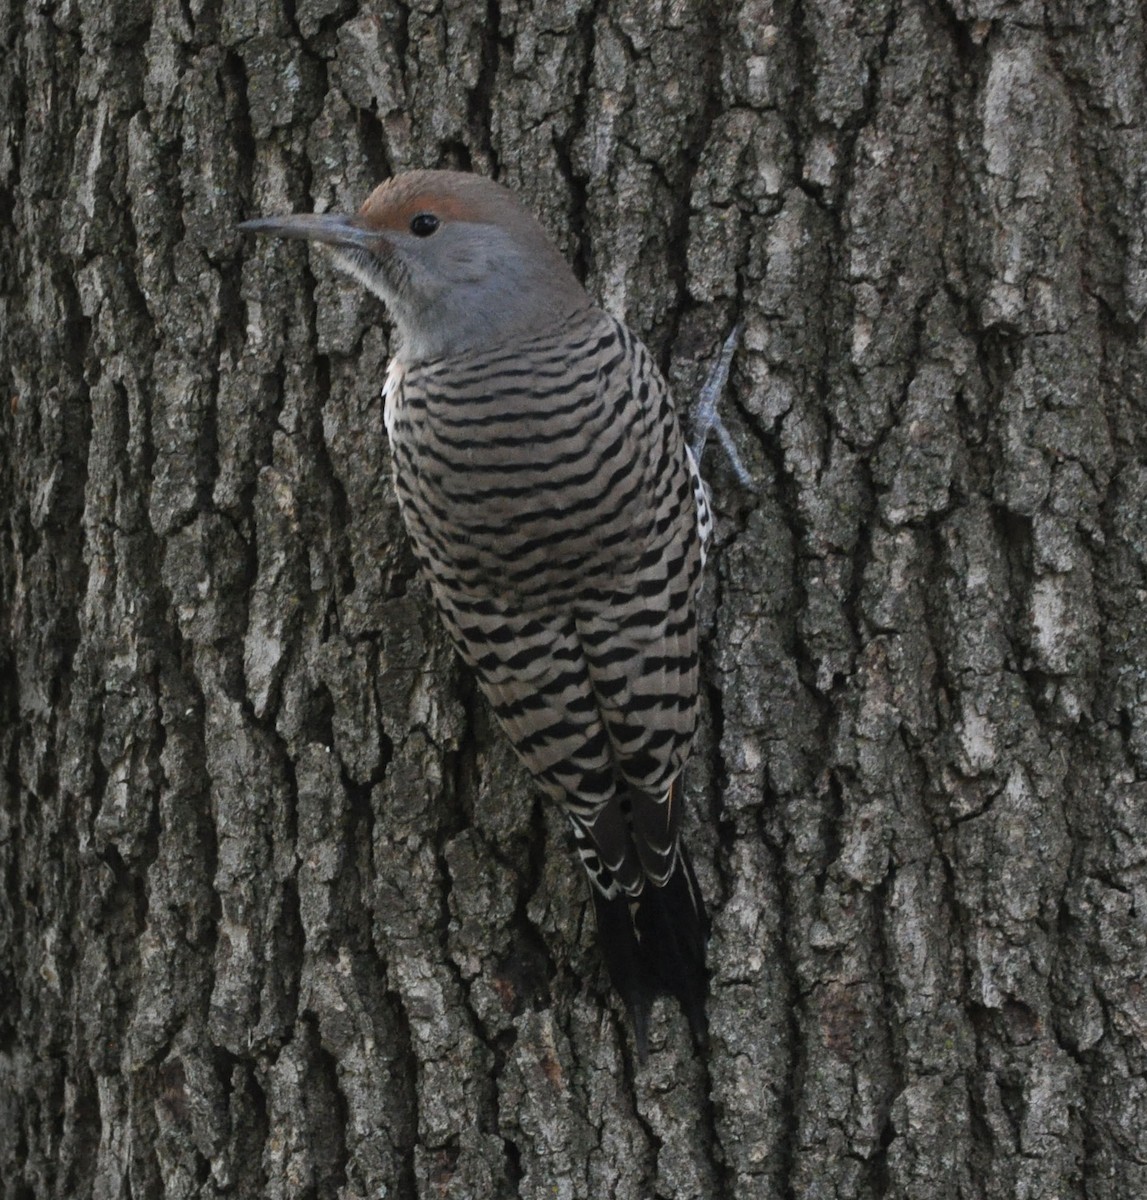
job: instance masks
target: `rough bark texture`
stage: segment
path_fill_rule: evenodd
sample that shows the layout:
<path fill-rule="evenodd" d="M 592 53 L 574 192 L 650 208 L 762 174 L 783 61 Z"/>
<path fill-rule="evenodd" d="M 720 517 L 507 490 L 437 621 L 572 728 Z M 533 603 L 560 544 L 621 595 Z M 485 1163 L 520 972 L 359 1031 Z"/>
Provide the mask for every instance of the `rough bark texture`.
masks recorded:
<path fill-rule="evenodd" d="M 62 1197 L 1009 1197 L 1120 1200 L 1147 1195 L 1147 231 L 1147 36 L 1136 0 L 735 0 L 419 0 L 357 8 L 346 0 L 65 0 L 0 4 L 0 518 L 0 757 L 0 1197 Z M 251 214 L 357 204 L 386 173 L 414 165 L 467 165 L 509 181 L 543 216 L 597 296 L 648 340 L 686 400 L 732 322 L 747 322 L 727 412 L 761 490 L 745 494 L 711 452 L 722 539 L 706 588 L 707 716 L 688 780 L 690 842 L 713 913 L 710 1059 L 696 1059 L 679 1012 L 658 1008 L 650 1066 L 639 1070 L 595 949 L 579 869 L 440 633 L 400 530 L 380 414 L 388 331 L 381 309 L 300 246 L 245 243 L 233 224 Z"/>

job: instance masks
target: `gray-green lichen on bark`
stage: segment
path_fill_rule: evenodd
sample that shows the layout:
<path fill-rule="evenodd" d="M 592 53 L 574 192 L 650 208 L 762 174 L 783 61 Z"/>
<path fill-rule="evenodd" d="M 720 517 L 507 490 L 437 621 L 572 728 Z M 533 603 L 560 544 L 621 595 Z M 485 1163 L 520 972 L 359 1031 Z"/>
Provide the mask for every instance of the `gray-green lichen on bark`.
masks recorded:
<path fill-rule="evenodd" d="M 1134 3 L 522 2 L 92 3 L 0 9 L 0 376 L 8 390 L 0 414 L 0 755 L 0 1197 L 56 1196 L 1084 1196 L 1117 1199 L 1147 1192 L 1147 921 L 1147 535 L 1144 429 L 1147 289 L 1147 35 Z M 638 1071 L 596 953 L 583 889 L 555 814 L 542 807 L 441 635 L 405 543 L 390 483 L 380 395 L 389 345 L 382 310 L 298 246 L 244 246 L 233 224 L 253 214 L 357 205 L 389 171 L 440 164 L 494 172 L 535 207 L 598 298 L 650 342 L 685 404 L 731 323 L 747 324 L 726 412 L 761 488 L 744 494 L 711 451 L 721 541 L 706 587 L 706 713 L 687 781 L 690 843 L 713 916 L 710 1058 L 699 1061 L 672 1005 L 657 1009 L 651 1064 Z"/>

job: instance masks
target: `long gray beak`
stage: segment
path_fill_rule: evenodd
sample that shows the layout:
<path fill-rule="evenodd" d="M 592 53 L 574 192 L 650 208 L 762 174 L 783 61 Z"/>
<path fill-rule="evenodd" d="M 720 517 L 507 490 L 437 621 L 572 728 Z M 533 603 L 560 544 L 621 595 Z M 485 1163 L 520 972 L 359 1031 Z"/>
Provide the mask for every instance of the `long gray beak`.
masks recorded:
<path fill-rule="evenodd" d="M 301 213 L 276 217 L 258 218 L 240 223 L 237 228 L 248 233 L 298 239 L 348 248 L 372 248 L 378 246 L 379 236 L 377 231 L 364 227 L 359 216 L 338 213 L 328 214 Z"/>

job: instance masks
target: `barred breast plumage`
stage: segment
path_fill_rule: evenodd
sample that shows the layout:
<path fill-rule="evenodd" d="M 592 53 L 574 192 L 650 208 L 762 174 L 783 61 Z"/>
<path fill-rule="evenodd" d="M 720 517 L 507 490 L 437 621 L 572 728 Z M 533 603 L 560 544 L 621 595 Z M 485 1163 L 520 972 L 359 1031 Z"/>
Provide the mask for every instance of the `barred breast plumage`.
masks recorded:
<path fill-rule="evenodd" d="M 556 631 L 577 641 L 572 661 L 549 673 L 570 688 L 563 721 L 587 726 L 604 714 L 616 730 L 618 765 L 638 786 L 661 787 L 681 768 L 692 735 L 697 689 L 695 593 L 703 553 L 693 487 L 679 426 L 664 384 L 642 346 L 617 321 L 593 309 L 559 339 L 550 331 L 489 356 L 465 357 L 407 368 L 393 400 L 392 435 L 397 490 L 413 543 L 449 629 L 485 686 L 507 693 L 535 687 Z M 549 784 L 544 719 L 537 710 L 513 740 L 529 767 Z M 654 685 L 645 732 L 656 748 L 642 755 L 624 736 L 627 716 L 646 679 Z M 580 791 L 567 799 L 584 811 L 596 807 L 598 798 Z M 598 695 L 592 707 L 581 703 L 591 670 Z M 586 679 L 574 680 L 570 669 L 585 659 Z"/>

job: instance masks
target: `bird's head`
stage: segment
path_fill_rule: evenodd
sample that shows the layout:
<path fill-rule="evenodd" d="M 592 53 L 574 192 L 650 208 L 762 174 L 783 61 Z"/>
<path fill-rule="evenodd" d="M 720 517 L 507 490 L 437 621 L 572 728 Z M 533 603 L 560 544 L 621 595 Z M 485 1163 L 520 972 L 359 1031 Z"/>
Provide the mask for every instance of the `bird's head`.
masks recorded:
<path fill-rule="evenodd" d="M 502 186 L 481 176 L 461 172 L 428 170 L 399 174 L 378 186 L 356 214 L 299 214 L 246 221 L 238 227 L 248 232 L 313 241 L 332 250 L 336 264 L 384 301 L 399 329 L 401 357 L 409 361 L 426 361 L 495 346 L 563 321 L 591 304 L 586 293 L 535 218 Z"/>

